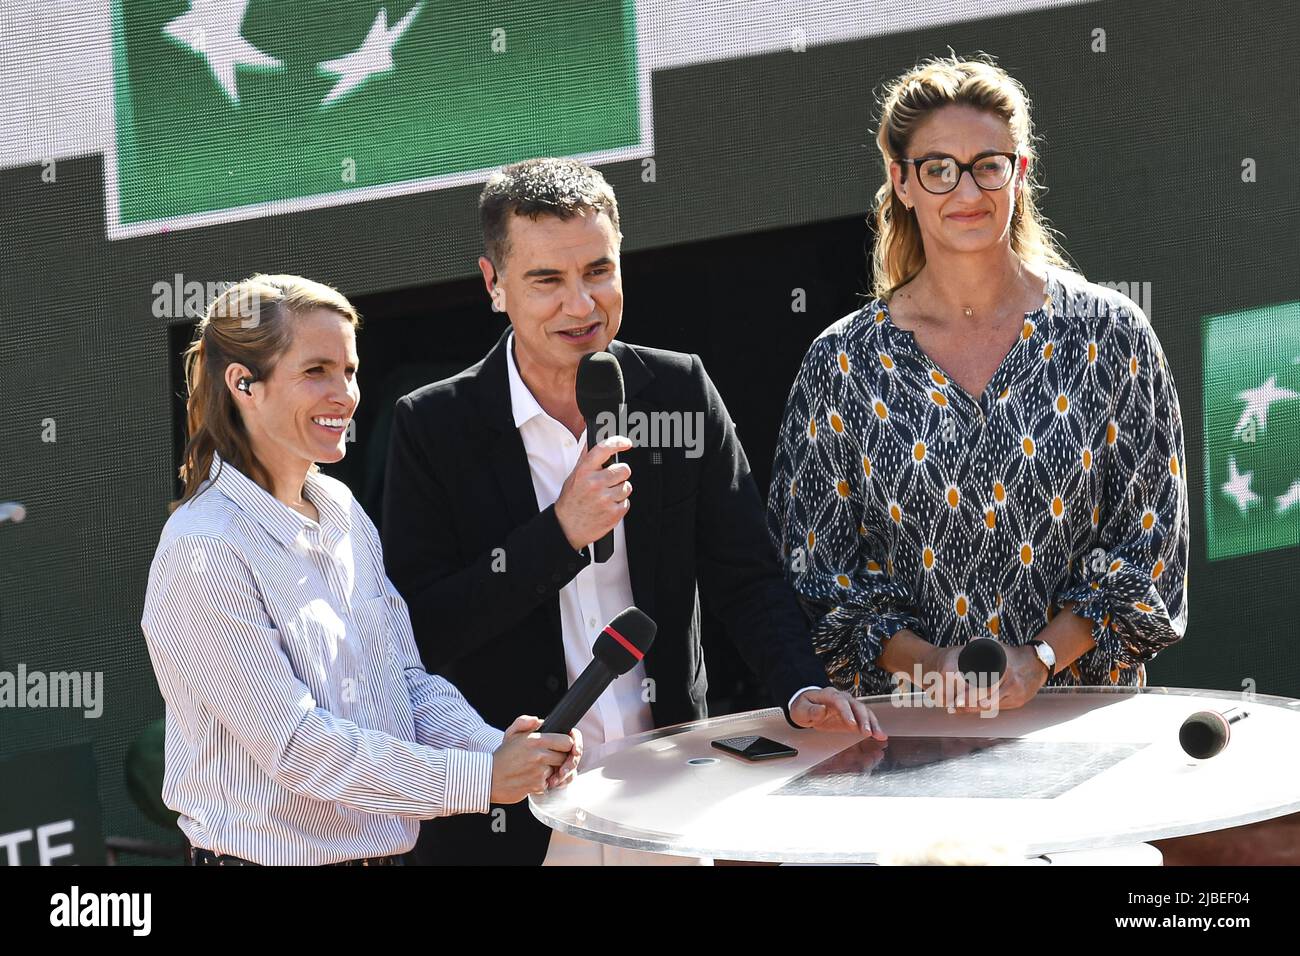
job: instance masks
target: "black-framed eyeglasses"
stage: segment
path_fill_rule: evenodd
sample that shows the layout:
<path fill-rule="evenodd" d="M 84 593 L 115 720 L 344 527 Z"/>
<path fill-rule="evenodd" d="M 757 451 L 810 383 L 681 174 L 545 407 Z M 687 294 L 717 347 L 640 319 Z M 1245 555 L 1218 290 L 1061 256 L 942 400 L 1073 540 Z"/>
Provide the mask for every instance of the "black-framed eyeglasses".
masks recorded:
<path fill-rule="evenodd" d="M 896 160 L 903 168 L 905 181 L 907 167 L 915 166 L 917 173 L 917 181 L 923 189 L 933 194 L 945 194 L 956 188 L 963 173 L 969 172 L 978 187 L 986 191 L 994 191 L 1005 187 L 1014 173 L 1019 157 L 1016 152 L 989 152 L 976 157 L 968 163 L 960 163 L 952 156 L 931 156 L 920 158 L 908 158 Z"/>

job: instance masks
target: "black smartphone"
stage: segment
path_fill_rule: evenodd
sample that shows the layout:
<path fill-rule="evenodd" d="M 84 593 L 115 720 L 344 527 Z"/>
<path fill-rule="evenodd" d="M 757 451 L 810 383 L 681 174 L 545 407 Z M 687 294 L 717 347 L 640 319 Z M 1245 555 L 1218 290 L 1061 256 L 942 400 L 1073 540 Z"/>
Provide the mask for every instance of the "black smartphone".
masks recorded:
<path fill-rule="evenodd" d="M 760 736 L 740 736 L 711 741 L 713 747 L 750 761 L 756 761 L 797 755 L 797 750 L 785 744 Z"/>

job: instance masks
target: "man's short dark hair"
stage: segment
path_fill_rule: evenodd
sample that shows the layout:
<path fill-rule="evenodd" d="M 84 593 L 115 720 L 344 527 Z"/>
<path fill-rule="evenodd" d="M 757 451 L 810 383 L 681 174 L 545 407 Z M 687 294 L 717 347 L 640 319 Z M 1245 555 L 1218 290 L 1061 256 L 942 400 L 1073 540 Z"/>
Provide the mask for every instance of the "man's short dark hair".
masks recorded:
<path fill-rule="evenodd" d="M 579 161 L 561 158 L 536 158 L 509 165 L 493 174 L 484 187 L 479 199 L 480 221 L 487 257 L 499 271 L 503 268 L 508 251 L 507 229 L 510 216 L 525 215 L 535 221 L 541 216 L 548 215 L 567 220 L 590 211 L 607 213 L 621 240 L 617 202 L 612 189 L 599 171 Z"/>

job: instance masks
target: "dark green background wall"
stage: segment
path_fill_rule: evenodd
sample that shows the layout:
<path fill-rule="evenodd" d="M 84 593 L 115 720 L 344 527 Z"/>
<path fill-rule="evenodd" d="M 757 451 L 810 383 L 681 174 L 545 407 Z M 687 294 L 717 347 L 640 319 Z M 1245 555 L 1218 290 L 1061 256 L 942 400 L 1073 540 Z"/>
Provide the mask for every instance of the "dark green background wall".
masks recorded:
<path fill-rule="evenodd" d="M 1208 565 L 1204 548 L 1200 316 L 1300 298 L 1300 180 L 1296 164 L 1300 115 L 1300 8 L 1284 0 L 1246 4 L 1196 3 L 1100 3 L 918 32 L 906 32 L 826 47 L 660 72 L 653 77 L 657 181 L 641 182 L 639 161 L 604 167 L 620 198 L 628 261 L 644 250 L 864 214 L 881 175 L 871 138 L 879 84 L 932 53 L 988 51 L 1025 84 L 1034 100 L 1048 213 L 1080 269 L 1092 280 L 1150 282 L 1152 319 L 1181 391 L 1193 509 L 1190 624 L 1186 640 L 1151 667 L 1153 683 L 1235 689 L 1250 678 L 1261 692 L 1300 696 L 1300 654 L 1294 598 L 1300 583 L 1300 554 L 1293 548 Z M 104 671 L 106 712 L 97 722 L 68 711 L 0 711 L 0 755 L 86 739 L 95 743 L 107 833 L 161 836 L 132 810 L 121 784 L 121 761 L 129 741 L 163 710 L 138 626 L 147 571 L 175 486 L 168 325 L 151 314 L 154 283 L 180 273 L 189 281 L 234 280 L 256 271 L 302 273 L 364 298 L 410 289 L 428 324 L 440 322 L 440 283 L 471 275 L 478 252 L 474 186 L 112 243 L 104 239 L 103 161 L 91 157 L 59 162 L 57 183 L 42 183 L 38 166 L 0 170 L 0 499 L 26 502 L 28 521 L 0 527 L 0 668 Z M 709 341 L 735 333 L 759 349 L 764 339 L 808 341 L 839 314 L 817 298 L 792 318 L 788 291 L 747 302 L 748 323 L 730 330 L 709 329 L 710 314 L 693 317 Z M 709 364 L 720 384 L 735 378 L 716 349 Z M 641 319 L 634 340 L 658 345 L 652 320 Z M 1107 29 L 1107 53 L 1090 51 L 1093 28 Z M 1241 161 L 1255 159 L 1259 181 L 1241 182 Z M 750 294 L 743 269 L 732 276 L 736 297 Z M 57 442 L 40 440 L 46 419 L 56 423 Z M 806 285 L 792 259 L 787 287 Z M 785 394 L 789 381 L 753 384 Z M 861 275 L 845 277 L 845 287 L 857 292 Z"/>

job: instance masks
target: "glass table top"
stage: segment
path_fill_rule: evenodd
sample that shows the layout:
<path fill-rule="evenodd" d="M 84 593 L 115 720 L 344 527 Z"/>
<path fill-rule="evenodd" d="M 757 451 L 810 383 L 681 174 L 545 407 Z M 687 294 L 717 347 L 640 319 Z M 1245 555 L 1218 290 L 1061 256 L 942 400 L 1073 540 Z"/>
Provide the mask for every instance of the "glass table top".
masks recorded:
<path fill-rule="evenodd" d="M 1185 688 L 1045 688 L 1024 707 L 990 716 L 953 714 L 920 705 L 921 698 L 864 697 L 890 737 L 885 743 L 856 735 L 791 728 L 777 707 L 662 728 L 614 742 L 566 788 L 529 798 L 533 815 L 555 829 L 595 842 L 676 855 L 791 862 L 872 862 L 901 848 L 958 842 L 1009 847 L 1027 856 L 1059 851 L 1117 846 L 1235 826 L 1300 810 L 1300 760 L 1278 760 L 1280 754 L 1295 753 L 1300 730 L 1300 700 Z M 1224 711 L 1235 706 L 1249 711 L 1250 717 L 1233 725 L 1229 746 L 1210 760 L 1194 760 L 1179 747 L 1178 730 L 1185 718 L 1200 710 Z M 751 763 L 711 747 L 713 739 L 757 734 L 794 747 L 798 755 Z"/>

